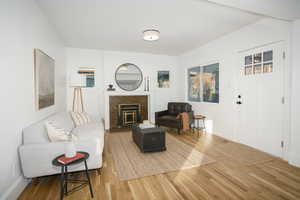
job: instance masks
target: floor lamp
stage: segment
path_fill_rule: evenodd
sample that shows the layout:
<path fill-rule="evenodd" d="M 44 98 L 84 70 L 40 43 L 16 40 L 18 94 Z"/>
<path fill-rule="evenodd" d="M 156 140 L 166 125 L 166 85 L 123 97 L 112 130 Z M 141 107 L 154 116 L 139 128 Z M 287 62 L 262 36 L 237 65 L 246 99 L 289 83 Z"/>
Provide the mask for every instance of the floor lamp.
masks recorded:
<path fill-rule="evenodd" d="M 84 87 L 74 87 L 73 98 L 73 102 L 72 111 L 75 112 L 84 112 L 83 100 L 82 89 Z"/>

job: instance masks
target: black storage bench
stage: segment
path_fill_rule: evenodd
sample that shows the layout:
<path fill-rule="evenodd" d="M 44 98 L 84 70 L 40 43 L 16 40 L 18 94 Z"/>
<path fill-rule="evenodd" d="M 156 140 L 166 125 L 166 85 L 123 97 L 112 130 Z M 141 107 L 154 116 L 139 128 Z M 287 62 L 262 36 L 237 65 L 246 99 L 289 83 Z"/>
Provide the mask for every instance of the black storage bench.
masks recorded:
<path fill-rule="evenodd" d="M 133 140 L 137 145 L 141 151 L 142 152 L 154 152 L 165 151 L 166 149 L 165 140 L 165 132 L 163 128 L 158 127 L 141 129 L 138 124 L 132 126 L 132 136 Z"/>

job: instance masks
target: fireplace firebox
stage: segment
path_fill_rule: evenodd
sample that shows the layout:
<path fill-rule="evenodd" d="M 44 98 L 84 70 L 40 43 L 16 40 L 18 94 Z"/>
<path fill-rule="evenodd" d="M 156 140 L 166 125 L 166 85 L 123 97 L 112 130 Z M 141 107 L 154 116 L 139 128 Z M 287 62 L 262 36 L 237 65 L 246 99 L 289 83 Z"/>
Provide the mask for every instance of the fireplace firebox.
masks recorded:
<path fill-rule="evenodd" d="M 147 95 L 111 95 L 108 100 L 109 104 L 109 129 L 113 131 L 117 131 L 121 129 L 126 129 L 131 128 L 131 125 L 135 123 L 139 123 L 143 121 L 144 120 L 148 120 L 148 100 L 149 96 Z M 123 112 L 123 111 L 127 111 L 128 112 Z"/>
<path fill-rule="evenodd" d="M 131 127 L 133 124 L 140 123 L 141 121 L 141 105 L 139 104 L 119 104 L 118 107 L 118 127 L 121 128 Z"/>

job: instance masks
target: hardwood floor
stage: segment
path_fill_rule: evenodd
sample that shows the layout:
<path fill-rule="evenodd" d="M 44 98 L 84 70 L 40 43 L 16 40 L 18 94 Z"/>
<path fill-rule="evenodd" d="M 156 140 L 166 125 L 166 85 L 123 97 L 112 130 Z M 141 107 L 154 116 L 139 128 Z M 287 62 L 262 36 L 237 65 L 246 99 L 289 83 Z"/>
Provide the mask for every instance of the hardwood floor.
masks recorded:
<path fill-rule="evenodd" d="M 182 141 L 205 153 L 218 162 L 194 168 L 156 175 L 128 181 L 120 181 L 117 176 L 111 152 L 107 145 L 105 146 L 104 159 L 104 165 L 99 176 L 96 171 L 91 171 L 92 183 L 95 195 L 94 199 L 108 200 L 113 199 L 119 199 L 123 200 L 130 199 L 140 200 L 155 199 L 242 199 L 300 199 L 300 168 L 293 167 L 286 162 L 277 158 L 263 162 L 250 165 L 244 164 L 239 157 L 232 157 L 215 150 L 217 146 L 230 142 L 222 138 L 207 134 L 198 138 L 190 134 L 186 135 L 171 134 Z M 42 178 L 38 184 L 31 184 L 24 190 L 19 199 L 24 200 L 32 200 L 36 199 L 47 200 L 59 199 L 59 176 L 50 176 Z M 64 198 L 71 200 L 82 200 L 91 199 L 88 186 Z M 80 177 L 82 173 L 77 173 L 72 176 Z M 238 151 L 240 144 L 234 143 Z"/>

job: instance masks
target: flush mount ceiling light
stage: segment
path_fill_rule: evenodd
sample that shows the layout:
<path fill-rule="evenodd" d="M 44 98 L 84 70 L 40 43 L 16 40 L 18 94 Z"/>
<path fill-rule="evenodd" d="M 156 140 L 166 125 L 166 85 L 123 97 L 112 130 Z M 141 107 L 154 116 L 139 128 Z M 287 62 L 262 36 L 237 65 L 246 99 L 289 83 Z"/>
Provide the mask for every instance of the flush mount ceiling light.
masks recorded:
<path fill-rule="evenodd" d="M 159 39 L 159 34 L 161 33 L 157 30 L 153 29 L 150 29 L 143 31 L 143 39 L 147 41 L 155 41 Z"/>

